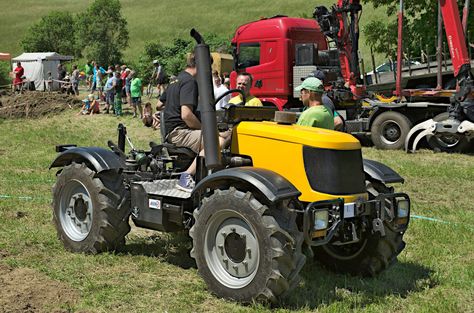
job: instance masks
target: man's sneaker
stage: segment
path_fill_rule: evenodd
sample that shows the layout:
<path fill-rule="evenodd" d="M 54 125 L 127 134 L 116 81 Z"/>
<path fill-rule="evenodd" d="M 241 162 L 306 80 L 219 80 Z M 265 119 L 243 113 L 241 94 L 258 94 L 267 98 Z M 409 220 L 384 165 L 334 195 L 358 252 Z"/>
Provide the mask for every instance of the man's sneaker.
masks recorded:
<path fill-rule="evenodd" d="M 192 192 L 192 191 L 194 188 L 195 184 L 194 180 L 191 175 L 185 172 L 181 174 L 178 182 L 176 186 L 179 189 L 186 192 Z"/>

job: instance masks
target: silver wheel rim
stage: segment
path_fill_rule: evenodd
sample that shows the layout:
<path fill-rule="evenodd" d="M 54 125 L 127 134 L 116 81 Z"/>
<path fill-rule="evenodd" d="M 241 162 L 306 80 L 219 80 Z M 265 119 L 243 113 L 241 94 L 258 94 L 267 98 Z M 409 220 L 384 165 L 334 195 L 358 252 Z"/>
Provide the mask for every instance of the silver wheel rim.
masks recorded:
<path fill-rule="evenodd" d="M 242 215 L 236 212 L 228 210 L 222 210 L 213 215 L 208 222 L 208 226 L 206 230 L 205 237 L 204 256 L 208 267 L 214 277 L 223 285 L 232 289 L 238 289 L 247 286 L 253 279 L 257 273 L 260 256 L 258 240 L 254 230 Z"/>
<path fill-rule="evenodd" d="M 64 187 L 60 199 L 60 205 L 59 216 L 61 225 L 64 231 L 69 238 L 74 241 L 82 241 L 87 237 L 91 230 L 93 214 L 93 207 L 89 192 L 85 186 L 78 180 L 70 180 Z"/>
<path fill-rule="evenodd" d="M 396 143 L 400 140 L 401 132 L 401 128 L 399 124 L 392 120 L 386 120 L 388 121 L 384 121 L 381 125 L 381 140 L 386 144 L 387 144 L 391 145 Z"/>

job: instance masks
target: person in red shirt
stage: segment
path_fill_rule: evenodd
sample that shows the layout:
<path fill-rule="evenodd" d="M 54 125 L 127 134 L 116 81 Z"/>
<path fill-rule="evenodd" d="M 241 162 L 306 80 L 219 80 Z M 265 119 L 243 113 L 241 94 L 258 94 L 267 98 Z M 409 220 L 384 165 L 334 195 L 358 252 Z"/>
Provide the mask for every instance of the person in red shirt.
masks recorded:
<path fill-rule="evenodd" d="M 21 91 L 21 87 L 23 79 L 22 78 L 23 74 L 24 76 L 24 69 L 21 65 L 21 62 L 17 62 L 17 66 L 14 70 L 13 72 L 15 76 L 13 80 L 13 86 L 15 91 Z"/>

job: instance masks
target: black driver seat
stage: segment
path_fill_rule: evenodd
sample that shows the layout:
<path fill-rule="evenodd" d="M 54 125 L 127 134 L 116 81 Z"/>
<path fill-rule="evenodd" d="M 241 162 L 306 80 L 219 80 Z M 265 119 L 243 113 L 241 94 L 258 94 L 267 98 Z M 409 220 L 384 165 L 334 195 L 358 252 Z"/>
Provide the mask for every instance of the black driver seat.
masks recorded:
<path fill-rule="evenodd" d="M 196 156 L 196 153 L 190 149 L 186 147 L 180 146 L 167 142 L 166 129 L 164 121 L 164 109 L 160 113 L 160 127 L 161 143 L 160 145 L 154 144 L 152 147 L 152 153 L 157 154 L 167 154 L 175 160 L 173 161 L 175 168 L 179 171 L 183 171 L 187 169 L 192 162 Z M 163 151 L 166 150 L 166 152 Z"/>

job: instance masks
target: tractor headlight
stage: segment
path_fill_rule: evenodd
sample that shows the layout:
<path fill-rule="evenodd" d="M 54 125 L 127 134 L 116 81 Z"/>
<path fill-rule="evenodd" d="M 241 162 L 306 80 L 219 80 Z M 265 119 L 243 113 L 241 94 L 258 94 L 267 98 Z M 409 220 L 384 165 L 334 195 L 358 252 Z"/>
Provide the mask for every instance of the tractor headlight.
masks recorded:
<path fill-rule="evenodd" d="M 408 223 L 408 219 L 410 208 L 409 200 L 407 199 L 400 199 L 398 200 L 397 201 L 397 215 L 396 224 L 401 225 L 407 224 Z"/>
<path fill-rule="evenodd" d="M 319 211 L 314 211 L 314 222 L 312 234 L 312 238 L 325 237 L 327 233 L 328 223 L 328 219 L 329 215 L 327 210 L 317 210 Z"/>
<path fill-rule="evenodd" d="M 397 217 L 400 218 L 407 218 L 408 216 L 410 207 L 409 206 L 409 201 L 406 199 L 401 199 L 397 201 L 398 212 Z"/>
<path fill-rule="evenodd" d="M 314 227 L 313 227 L 315 231 L 327 229 L 328 227 L 328 211 L 324 210 L 322 211 L 315 211 L 314 214 Z"/>

